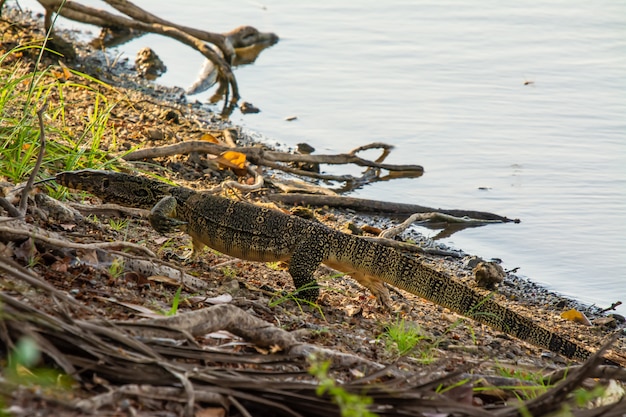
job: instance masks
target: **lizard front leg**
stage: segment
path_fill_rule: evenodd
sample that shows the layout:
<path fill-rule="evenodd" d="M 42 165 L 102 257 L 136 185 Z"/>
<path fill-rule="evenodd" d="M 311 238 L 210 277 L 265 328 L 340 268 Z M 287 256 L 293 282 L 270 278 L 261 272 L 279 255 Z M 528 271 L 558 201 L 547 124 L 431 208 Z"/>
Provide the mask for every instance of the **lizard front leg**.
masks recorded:
<path fill-rule="evenodd" d="M 299 290 L 298 295 L 309 301 L 315 301 L 318 297 L 320 292 L 313 274 L 321 264 L 324 258 L 322 249 L 317 245 L 313 245 L 299 244 L 296 248 L 289 261 L 289 272 L 292 277 L 296 289 Z"/>
<path fill-rule="evenodd" d="M 180 227 L 185 225 L 188 223 L 175 218 L 177 202 L 175 197 L 171 196 L 166 196 L 161 199 L 151 210 L 149 217 L 149 221 L 152 227 L 158 232 L 164 234 L 174 232 L 180 229 Z"/>

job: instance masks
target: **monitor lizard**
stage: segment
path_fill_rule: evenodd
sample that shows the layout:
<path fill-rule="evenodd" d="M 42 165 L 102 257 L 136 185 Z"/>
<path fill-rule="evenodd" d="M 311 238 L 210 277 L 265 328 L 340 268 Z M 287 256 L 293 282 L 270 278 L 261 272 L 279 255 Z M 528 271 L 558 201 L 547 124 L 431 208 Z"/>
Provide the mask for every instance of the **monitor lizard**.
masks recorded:
<path fill-rule="evenodd" d="M 335 230 L 320 223 L 259 206 L 218 196 L 212 193 L 198 191 L 139 176 L 116 172 L 91 170 L 61 172 L 54 177 L 58 183 L 70 188 L 89 192 L 105 201 L 133 207 L 151 209 L 149 220 L 153 228 L 160 233 L 182 230 L 191 236 L 194 256 L 198 255 L 205 245 L 226 254 L 246 260 L 267 262 L 274 261 L 289 261 L 288 270 L 301 297 L 315 301 L 320 293 L 312 273 L 322 264 L 348 274 L 372 292 L 383 307 L 390 308 L 390 298 L 383 282 L 416 295 L 527 342 L 573 359 L 584 360 L 592 354 L 589 350 L 539 325 L 532 320 L 508 308 L 428 265 L 418 257 L 410 257 L 393 248 Z"/>

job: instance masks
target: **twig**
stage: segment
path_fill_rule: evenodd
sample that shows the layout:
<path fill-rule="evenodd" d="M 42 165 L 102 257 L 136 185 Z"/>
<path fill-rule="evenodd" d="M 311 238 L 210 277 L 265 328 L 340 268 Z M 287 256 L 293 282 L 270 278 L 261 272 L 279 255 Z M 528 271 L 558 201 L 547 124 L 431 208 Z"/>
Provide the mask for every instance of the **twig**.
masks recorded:
<path fill-rule="evenodd" d="M 35 165 L 27 182 L 21 194 L 21 198 L 19 207 L 20 217 L 24 216 L 26 212 L 28 200 L 28 195 L 32 189 L 35 178 L 42 164 L 46 146 L 45 130 L 43 120 L 43 114 L 48 108 L 47 99 L 42 106 L 37 112 L 38 122 L 39 120 L 40 138 L 40 147 Z"/>
<path fill-rule="evenodd" d="M 0 206 L 6 210 L 9 215 L 13 218 L 19 218 L 22 216 L 19 210 L 4 197 L 0 196 Z M 0 220 L 0 222 L 14 220 L 12 219 L 2 219 L 4 220 Z"/>
<path fill-rule="evenodd" d="M 617 301 L 613 303 L 609 307 L 601 310 L 601 313 L 604 313 L 608 311 L 615 310 L 618 306 L 622 305 L 622 303 L 621 301 Z"/>

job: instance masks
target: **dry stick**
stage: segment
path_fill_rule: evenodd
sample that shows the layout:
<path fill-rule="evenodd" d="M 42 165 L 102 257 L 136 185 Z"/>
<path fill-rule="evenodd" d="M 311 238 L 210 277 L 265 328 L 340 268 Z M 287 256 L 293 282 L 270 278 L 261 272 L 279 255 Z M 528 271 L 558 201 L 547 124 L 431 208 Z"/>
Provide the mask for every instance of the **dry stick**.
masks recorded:
<path fill-rule="evenodd" d="M 6 210 L 7 212 L 12 218 L 7 219 L 0 219 L 0 222 L 15 220 L 13 218 L 20 218 L 21 214 L 19 210 L 4 197 L 0 196 L 0 206 Z"/>
<path fill-rule="evenodd" d="M 21 217 L 25 216 L 28 200 L 28 195 L 32 188 L 36 176 L 42 164 L 45 151 L 46 142 L 45 135 L 45 131 L 43 121 L 43 114 L 48 108 L 47 99 L 42 106 L 37 112 L 38 122 L 39 120 L 40 138 L 40 148 L 35 165 L 27 182 L 22 192 L 20 201 L 19 210 Z"/>
<path fill-rule="evenodd" d="M 125 0 L 103 0 L 117 10 L 137 20 L 148 23 L 156 23 L 167 26 L 173 27 L 194 37 L 213 44 L 220 49 L 229 62 L 231 57 L 235 53 L 234 48 L 229 43 L 224 35 L 208 32 L 185 26 L 172 23 L 158 17 Z"/>

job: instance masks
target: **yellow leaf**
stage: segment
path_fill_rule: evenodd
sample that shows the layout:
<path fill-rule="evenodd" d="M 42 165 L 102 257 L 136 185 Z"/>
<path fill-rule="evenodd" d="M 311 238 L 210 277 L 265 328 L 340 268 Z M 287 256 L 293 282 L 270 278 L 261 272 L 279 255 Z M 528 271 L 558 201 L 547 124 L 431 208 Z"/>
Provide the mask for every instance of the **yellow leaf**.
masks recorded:
<path fill-rule="evenodd" d="M 200 138 L 200 140 L 205 141 L 216 144 L 220 142 L 218 140 L 216 137 L 209 133 L 204 133 Z"/>
<path fill-rule="evenodd" d="M 587 317 L 581 312 L 575 309 L 571 309 L 561 314 L 561 317 L 567 320 L 573 321 L 584 325 L 591 326 L 591 324 Z"/>

